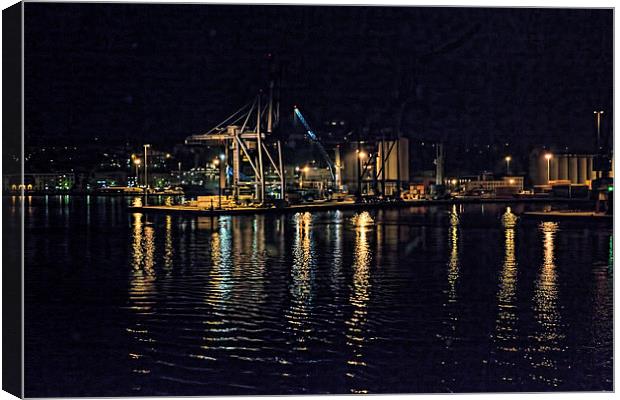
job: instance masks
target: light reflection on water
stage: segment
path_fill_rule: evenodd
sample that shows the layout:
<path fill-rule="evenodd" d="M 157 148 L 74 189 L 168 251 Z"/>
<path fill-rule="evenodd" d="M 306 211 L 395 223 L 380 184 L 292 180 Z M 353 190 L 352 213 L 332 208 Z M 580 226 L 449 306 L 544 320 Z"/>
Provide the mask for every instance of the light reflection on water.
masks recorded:
<path fill-rule="evenodd" d="M 449 302 L 455 302 L 457 297 L 456 290 L 456 283 L 458 278 L 459 272 L 458 228 L 459 222 L 459 218 L 456 205 L 453 205 L 450 214 L 450 225 L 449 229 L 450 243 L 450 258 L 448 268 L 449 294 Z"/>
<path fill-rule="evenodd" d="M 539 228 L 543 236 L 543 260 L 536 284 L 533 309 L 535 318 L 535 330 L 532 336 L 532 345 L 527 350 L 532 369 L 530 376 L 533 381 L 540 381 L 549 386 L 557 387 L 562 381 L 558 374 L 556 354 L 568 350 L 563 342 L 565 336 L 562 332 L 562 318 L 558 305 L 558 299 L 559 291 L 557 283 L 558 277 L 557 267 L 555 263 L 555 242 L 560 225 L 556 222 L 542 222 Z"/>
<path fill-rule="evenodd" d="M 152 333 L 148 327 L 148 319 L 155 311 L 155 299 L 157 295 L 156 278 L 154 260 L 155 256 L 154 229 L 145 225 L 144 215 L 140 213 L 132 214 L 133 223 L 132 260 L 128 301 L 129 308 L 135 315 L 134 323 L 125 329 L 135 344 L 127 355 L 132 365 L 131 371 L 135 378 L 131 390 L 136 391 L 141 391 L 143 376 L 151 374 L 150 363 L 145 359 L 153 349 L 152 345 L 154 341 Z"/>
<path fill-rule="evenodd" d="M 499 288 L 497 296 L 498 313 L 495 327 L 494 338 L 496 350 L 495 361 L 499 369 L 500 377 L 503 381 L 510 382 L 514 380 L 515 369 L 517 368 L 517 358 L 520 351 L 519 344 L 517 297 L 517 275 L 518 269 L 515 252 L 515 237 L 517 221 L 517 217 L 509 206 L 502 216 L 502 223 L 504 231 L 504 259 L 500 275 Z"/>
<path fill-rule="evenodd" d="M 100 359 L 115 384 L 101 383 L 100 391 L 84 394 L 253 394 L 480 391 L 611 388 L 612 248 L 611 230 L 585 236 L 582 229 L 550 223 L 528 225 L 518 217 L 523 208 L 490 205 L 384 211 L 303 213 L 275 216 L 198 218 L 125 213 L 116 200 L 92 198 L 83 204 L 89 212 L 77 208 L 75 198 L 30 199 L 33 212 L 26 225 L 35 232 L 26 247 L 33 266 L 40 260 L 53 260 L 58 271 L 83 254 L 93 254 L 83 274 L 73 278 L 69 269 L 58 277 L 72 276 L 55 289 L 72 293 L 64 307 L 73 312 L 96 303 L 97 311 L 80 315 L 75 329 L 92 329 L 91 336 L 114 344 L 115 356 Z M 34 296 L 26 299 L 51 320 L 44 325 L 31 327 L 33 333 L 40 329 L 51 349 L 70 351 L 79 360 L 83 347 L 73 345 L 67 348 L 48 328 L 71 322 L 52 323 L 56 315 Z M 68 222 L 78 233 L 87 217 L 90 228 L 76 237 L 80 244 L 56 246 L 52 241 L 69 237 L 68 229 L 59 236 L 39 236 L 35 231 L 47 223 L 52 230 Z M 34 393 L 54 395 L 52 381 L 62 381 L 72 364 L 36 371 L 37 376 L 51 376 Z M 41 266 L 30 271 L 29 293 L 38 294 L 58 272 Z M 99 310 L 106 311 L 106 331 L 100 330 Z M 106 295 L 121 291 L 122 301 Z M 80 365 L 79 372 L 88 374 L 87 365 Z"/>
<path fill-rule="evenodd" d="M 346 344 L 351 347 L 352 354 L 347 363 L 350 367 L 345 376 L 355 378 L 358 370 L 366 365 L 364 358 L 364 349 L 367 340 L 365 326 L 368 312 L 367 308 L 370 297 L 370 265 L 372 257 L 368 236 L 374 223 L 373 219 L 369 212 L 365 211 L 355 215 L 352 219 L 356 234 L 355 238 L 352 289 L 349 301 L 352 307 L 352 314 L 346 322 L 348 327 L 345 335 L 347 339 Z M 367 393 L 368 389 L 353 382 L 350 389 L 351 393 Z"/>
<path fill-rule="evenodd" d="M 293 245 L 293 261 L 291 271 L 292 283 L 290 292 L 292 296 L 290 308 L 286 315 L 291 330 L 294 337 L 293 350 L 302 352 L 309 350 L 306 343 L 308 335 L 313 331 L 311 325 L 307 323 L 309 316 L 312 299 L 312 288 L 314 277 L 315 258 L 314 249 L 315 245 L 313 240 L 311 227 L 312 221 L 312 214 L 308 212 L 304 213 L 298 213 L 294 215 L 293 220 L 296 228 Z"/>

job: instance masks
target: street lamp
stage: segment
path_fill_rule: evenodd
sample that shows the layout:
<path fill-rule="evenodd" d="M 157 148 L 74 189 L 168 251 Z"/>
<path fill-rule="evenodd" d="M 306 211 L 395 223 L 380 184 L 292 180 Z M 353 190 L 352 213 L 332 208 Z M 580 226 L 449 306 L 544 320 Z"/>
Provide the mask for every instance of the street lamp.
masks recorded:
<path fill-rule="evenodd" d="M 136 171 L 135 174 L 136 182 L 136 186 L 139 186 L 139 167 L 141 163 L 141 161 L 139 158 L 135 158 L 135 154 L 131 156 L 134 157 L 133 162 L 135 166 Z"/>
<path fill-rule="evenodd" d="M 600 131 L 602 115 L 604 114 L 604 111 L 594 111 L 595 119 L 596 117 L 597 135 L 597 141 L 596 143 L 597 147 L 597 151 L 599 151 L 601 147 L 600 142 Z"/>
<path fill-rule="evenodd" d="M 305 173 L 306 175 L 309 171 L 311 169 L 307 166 L 306 166 L 301 170 L 300 179 L 300 189 L 304 188 L 303 187 L 303 179 Z"/>
<path fill-rule="evenodd" d="M 148 205 L 148 181 L 147 168 L 148 164 L 147 159 L 147 149 L 150 148 L 150 144 L 144 144 L 144 171 L 145 199 L 145 205 Z"/>
<path fill-rule="evenodd" d="M 358 150 L 357 164 L 358 168 L 357 167 L 358 173 L 358 177 L 357 175 L 358 181 L 358 191 L 358 199 L 360 199 L 362 195 L 362 165 L 361 163 L 364 158 L 365 160 L 366 154 L 364 151 Z"/>
<path fill-rule="evenodd" d="M 545 156 L 544 156 L 547 161 L 547 184 L 551 183 L 550 182 L 550 160 L 552 159 L 553 155 L 550 153 L 546 153 Z"/>
<path fill-rule="evenodd" d="M 219 167 L 218 170 L 218 180 L 217 178 L 218 184 L 218 209 L 221 209 L 221 197 L 222 193 L 221 180 L 221 172 L 222 170 L 220 160 L 219 158 L 215 158 L 213 161 L 214 165 Z"/>
<path fill-rule="evenodd" d="M 505 158 L 507 169 L 507 175 L 510 175 L 510 166 L 511 156 L 506 156 Z"/>

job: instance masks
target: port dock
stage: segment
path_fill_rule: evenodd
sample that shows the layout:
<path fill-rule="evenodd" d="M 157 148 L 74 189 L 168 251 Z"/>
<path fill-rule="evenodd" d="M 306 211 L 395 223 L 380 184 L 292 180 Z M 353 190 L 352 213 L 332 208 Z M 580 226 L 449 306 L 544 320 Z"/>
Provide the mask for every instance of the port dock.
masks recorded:
<path fill-rule="evenodd" d="M 520 203 L 546 204 L 559 203 L 582 204 L 589 204 L 590 200 L 580 199 L 526 198 L 455 198 L 447 200 L 409 200 L 378 202 L 330 201 L 295 204 L 284 207 L 239 206 L 220 209 L 216 208 L 181 205 L 172 205 L 132 206 L 128 208 L 136 212 L 174 214 L 197 215 L 206 216 L 274 213 L 276 214 L 317 211 L 346 210 L 385 209 L 435 205 L 503 203 L 509 204 Z M 583 214 L 593 214 L 584 212 Z"/>
<path fill-rule="evenodd" d="M 522 214 L 522 217 L 528 220 L 556 222 L 575 222 L 598 223 L 613 224 L 613 215 L 599 212 L 587 211 L 550 211 L 546 212 L 542 211 L 538 211 L 534 212 L 526 212 Z"/>

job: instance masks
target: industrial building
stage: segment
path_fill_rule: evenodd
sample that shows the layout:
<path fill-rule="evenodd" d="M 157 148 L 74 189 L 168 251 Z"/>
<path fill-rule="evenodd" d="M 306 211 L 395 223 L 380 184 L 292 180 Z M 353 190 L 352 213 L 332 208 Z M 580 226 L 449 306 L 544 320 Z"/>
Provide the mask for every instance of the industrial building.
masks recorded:
<path fill-rule="evenodd" d="M 400 189 L 407 188 L 410 180 L 409 157 L 409 140 L 403 137 L 397 140 L 385 140 L 352 142 L 345 146 L 340 146 L 338 159 L 342 160 L 341 170 L 343 189 L 351 194 L 359 192 L 363 194 L 383 194 L 389 196 L 395 195 L 400 182 Z"/>
<path fill-rule="evenodd" d="M 531 182 L 533 186 L 550 185 L 557 181 L 568 181 L 574 185 L 578 184 L 591 186 L 592 180 L 596 179 L 595 162 L 595 155 L 586 153 L 577 153 L 553 152 L 542 149 L 536 149 L 530 153 L 529 170 Z M 613 178 L 613 161 L 612 168 L 609 176 Z"/>

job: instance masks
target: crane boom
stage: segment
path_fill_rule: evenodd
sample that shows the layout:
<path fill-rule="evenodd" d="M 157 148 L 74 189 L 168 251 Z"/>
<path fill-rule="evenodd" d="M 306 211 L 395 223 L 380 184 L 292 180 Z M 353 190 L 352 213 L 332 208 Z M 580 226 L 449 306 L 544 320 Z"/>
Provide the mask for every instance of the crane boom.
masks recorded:
<path fill-rule="evenodd" d="M 317 145 L 322 156 L 328 165 L 329 170 L 333 181 L 335 181 L 335 167 L 331 159 L 323 146 L 316 135 L 310 127 L 301 112 L 297 107 L 294 107 L 294 112 L 304 127 L 306 131 L 307 136 L 313 143 Z"/>

